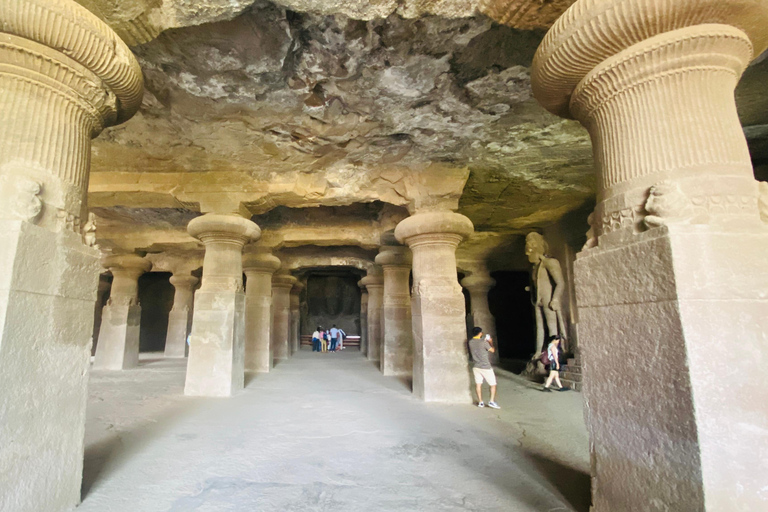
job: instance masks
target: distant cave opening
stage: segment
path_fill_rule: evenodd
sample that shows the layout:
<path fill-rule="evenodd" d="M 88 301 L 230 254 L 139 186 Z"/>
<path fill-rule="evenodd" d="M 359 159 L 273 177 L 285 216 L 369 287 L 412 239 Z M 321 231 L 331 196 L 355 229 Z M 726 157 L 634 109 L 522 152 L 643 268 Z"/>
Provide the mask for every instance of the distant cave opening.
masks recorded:
<path fill-rule="evenodd" d="M 495 317 L 499 352 L 500 359 L 525 360 L 529 359 L 535 350 L 535 320 L 533 307 L 531 303 L 530 292 L 525 289 L 530 285 L 529 273 L 525 271 L 498 271 L 490 274 L 496 281 L 496 285 L 490 290 L 488 296 L 490 313 Z"/>
<path fill-rule="evenodd" d="M 307 286 L 305 294 L 305 302 L 302 306 L 301 335 L 311 335 L 318 325 L 324 328 L 331 328 L 334 324 L 345 331 L 348 336 L 359 336 L 361 332 L 360 319 L 361 291 L 357 284 L 362 276 L 352 270 L 338 269 L 322 269 L 310 271 L 307 276 Z"/>
<path fill-rule="evenodd" d="M 140 339 L 139 348 L 140 352 L 162 352 L 165 346 L 169 317 L 169 313 L 173 306 L 175 290 L 170 281 L 171 273 L 165 272 L 150 272 L 142 275 L 138 282 L 139 288 L 138 295 L 141 308 Z"/>

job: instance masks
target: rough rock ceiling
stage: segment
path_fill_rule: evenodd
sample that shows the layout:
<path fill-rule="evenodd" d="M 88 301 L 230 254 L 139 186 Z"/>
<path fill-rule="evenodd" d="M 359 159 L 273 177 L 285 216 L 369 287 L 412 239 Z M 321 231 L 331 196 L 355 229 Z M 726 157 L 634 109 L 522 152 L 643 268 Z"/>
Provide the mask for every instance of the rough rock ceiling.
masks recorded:
<path fill-rule="evenodd" d="M 375 202 L 411 208 L 438 203 L 456 206 L 474 222 L 477 230 L 509 236 L 549 224 L 590 201 L 594 194 L 591 154 L 587 133 L 577 124 L 548 115 L 530 95 L 529 65 L 545 30 L 573 1 L 510 0 L 506 2 L 282 0 L 276 3 L 229 0 L 80 0 L 130 41 L 145 73 L 146 93 L 141 111 L 128 123 L 107 130 L 94 142 L 89 203 L 96 208 L 101 233 L 135 231 L 143 226 L 159 235 L 174 230 L 184 239 L 183 227 L 177 221 L 194 211 L 235 210 L 241 205 L 266 221 L 272 208 L 333 207 Z M 768 66 L 764 61 L 749 70 L 738 92 L 741 111 L 754 152 L 762 154 L 767 132 L 765 84 Z M 122 248 L 160 249 L 163 245 L 144 234 Z M 483 13 L 508 24 L 499 26 Z"/>

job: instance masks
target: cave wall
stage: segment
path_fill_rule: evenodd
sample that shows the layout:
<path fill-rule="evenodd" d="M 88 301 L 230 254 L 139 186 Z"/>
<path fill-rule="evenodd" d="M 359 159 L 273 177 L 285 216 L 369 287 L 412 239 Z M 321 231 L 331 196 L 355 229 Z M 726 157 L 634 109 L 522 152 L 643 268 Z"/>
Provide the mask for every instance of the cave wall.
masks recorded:
<path fill-rule="evenodd" d="M 341 328 L 349 335 L 360 335 L 360 290 L 357 284 L 359 277 L 350 273 L 349 274 L 327 275 L 309 275 L 307 282 L 306 296 L 307 310 L 307 320 L 304 324 L 302 334 L 311 334 L 318 325 L 328 329 L 334 324 Z"/>

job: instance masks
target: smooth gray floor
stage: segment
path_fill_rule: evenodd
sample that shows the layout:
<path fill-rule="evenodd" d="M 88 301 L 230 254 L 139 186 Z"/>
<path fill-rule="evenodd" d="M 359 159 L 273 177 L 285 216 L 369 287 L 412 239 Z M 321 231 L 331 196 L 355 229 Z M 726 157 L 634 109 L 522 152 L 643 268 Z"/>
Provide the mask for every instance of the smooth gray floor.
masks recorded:
<path fill-rule="evenodd" d="M 514 377 L 499 375 L 499 411 L 467 405 L 426 404 L 412 398 L 407 383 L 383 375 L 356 351 L 321 355 L 305 349 L 266 374 L 248 375 L 247 389 L 231 399 L 183 397 L 184 360 L 163 360 L 160 354 L 143 355 L 140 368 L 122 372 L 92 371 L 88 409 L 82 512 L 299 511 L 450 511 L 459 510 L 532 512 L 589 511 L 588 444 L 582 416 L 581 395 L 573 392 L 543 393 Z"/>

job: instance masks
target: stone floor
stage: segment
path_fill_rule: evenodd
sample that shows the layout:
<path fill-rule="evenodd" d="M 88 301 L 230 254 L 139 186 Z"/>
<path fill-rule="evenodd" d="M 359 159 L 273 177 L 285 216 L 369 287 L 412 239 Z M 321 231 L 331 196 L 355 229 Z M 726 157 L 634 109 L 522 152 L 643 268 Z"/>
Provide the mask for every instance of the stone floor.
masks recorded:
<path fill-rule="evenodd" d="M 123 372 L 92 371 L 88 409 L 82 512 L 299 511 L 447 511 L 460 510 L 532 512 L 587 511 L 589 507 L 588 440 L 583 421 L 580 393 L 543 393 L 508 373 L 499 376 L 500 411 L 466 405 L 425 404 L 412 398 L 405 382 L 385 377 L 356 351 L 321 355 L 305 349 L 267 374 L 249 376 L 246 390 L 231 399 L 183 397 L 184 360 L 164 360 L 160 354 L 143 354 L 140 368 Z"/>

